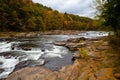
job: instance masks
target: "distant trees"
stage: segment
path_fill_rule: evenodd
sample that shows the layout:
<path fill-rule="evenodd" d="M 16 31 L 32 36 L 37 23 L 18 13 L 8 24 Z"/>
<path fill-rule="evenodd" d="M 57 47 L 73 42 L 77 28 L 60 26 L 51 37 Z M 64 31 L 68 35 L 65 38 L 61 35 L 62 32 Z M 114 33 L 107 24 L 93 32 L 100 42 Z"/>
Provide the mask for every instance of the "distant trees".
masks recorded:
<path fill-rule="evenodd" d="M 60 13 L 57 11 L 50 8 L 37 3 L 33 3 L 32 0 L 0 0 L 0 31 L 37 31 L 54 30 L 93 30 L 94 24 L 92 19 L 85 17 L 79 17 L 81 16 L 65 13 Z"/>

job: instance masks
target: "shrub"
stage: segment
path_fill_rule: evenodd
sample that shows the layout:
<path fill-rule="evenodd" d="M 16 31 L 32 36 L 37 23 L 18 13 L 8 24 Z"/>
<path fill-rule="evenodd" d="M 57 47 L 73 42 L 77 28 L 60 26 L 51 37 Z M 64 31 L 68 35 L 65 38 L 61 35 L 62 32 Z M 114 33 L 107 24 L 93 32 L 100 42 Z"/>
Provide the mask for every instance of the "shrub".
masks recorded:
<path fill-rule="evenodd" d="M 81 58 L 85 58 L 85 60 L 88 56 L 87 50 L 86 52 L 83 48 L 79 48 L 79 55 Z"/>

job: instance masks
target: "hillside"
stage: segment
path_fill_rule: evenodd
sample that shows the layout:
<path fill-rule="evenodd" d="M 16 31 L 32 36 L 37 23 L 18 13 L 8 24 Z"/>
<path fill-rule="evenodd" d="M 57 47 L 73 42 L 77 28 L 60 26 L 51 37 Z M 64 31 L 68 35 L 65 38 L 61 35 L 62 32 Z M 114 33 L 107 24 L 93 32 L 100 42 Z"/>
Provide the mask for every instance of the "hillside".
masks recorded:
<path fill-rule="evenodd" d="M 92 30 L 96 28 L 96 26 L 94 26 L 94 23 L 92 19 L 85 17 L 79 17 L 81 16 L 65 13 L 61 13 L 48 7 L 41 5 L 43 4 L 33 3 L 32 0 L 0 0 L 0 32 L 11 31 L 17 31 L 15 32 L 24 31 L 38 31 L 55 30 Z"/>

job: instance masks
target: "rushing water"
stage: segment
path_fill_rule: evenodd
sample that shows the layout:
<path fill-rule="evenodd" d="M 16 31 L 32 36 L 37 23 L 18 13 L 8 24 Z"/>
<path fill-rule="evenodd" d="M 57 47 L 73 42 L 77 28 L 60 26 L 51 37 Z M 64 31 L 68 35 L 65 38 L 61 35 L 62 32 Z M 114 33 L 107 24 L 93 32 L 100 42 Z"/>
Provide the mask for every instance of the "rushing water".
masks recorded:
<path fill-rule="evenodd" d="M 61 68 L 63 66 L 72 64 L 72 56 L 71 51 L 69 51 L 66 47 L 62 46 L 57 46 L 52 43 L 55 41 L 61 41 L 66 40 L 70 38 L 76 38 L 81 37 L 90 38 L 94 38 L 104 36 L 108 36 L 109 33 L 108 32 L 104 32 L 88 31 L 89 32 L 80 33 L 76 35 L 41 35 L 36 37 L 28 38 L 21 38 L 5 39 L 7 40 L 2 39 L 0 42 L 0 79 L 2 78 L 6 78 L 14 69 L 16 64 L 20 63 L 24 63 L 24 65 L 26 60 L 26 66 L 30 66 L 35 67 L 33 66 L 38 66 L 42 65 L 42 67 L 44 67 L 49 68 L 53 70 L 57 70 Z"/>

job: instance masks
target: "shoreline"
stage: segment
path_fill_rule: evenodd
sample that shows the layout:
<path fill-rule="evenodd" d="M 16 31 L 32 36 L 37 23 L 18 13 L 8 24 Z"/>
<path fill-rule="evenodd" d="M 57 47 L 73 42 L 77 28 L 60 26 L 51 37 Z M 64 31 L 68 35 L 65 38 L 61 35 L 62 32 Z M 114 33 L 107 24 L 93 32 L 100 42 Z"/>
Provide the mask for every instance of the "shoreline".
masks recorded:
<path fill-rule="evenodd" d="M 0 38 L 10 38 L 19 37 L 17 38 L 22 37 L 32 37 L 42 35 L 53 35 L 62 34 L 64 35 L 67 34 L 65 35 L 70 34 L 77 34 L 81 32 L 85 32 L 87 31 L 83 31 L 71 30 L 50 30 L 52 31 L 38 32 L 0 32 Z"/>
<path fill-rule="evenodd" d="M 75 59 L 72 65 L 67 66 L 63 66 L 59 71 L 52 71 L 48 69 L 39 67 L 27 67 L 14 72 L 8 76 L 6 80 L 18 80 L 19 77 L 20 79 L 21 80 L 28 80 L 28 79 L 32 80 L 36 79 L 37 80 L 47 80 L 45 79 L 54 80 L 59 80 L 57 79 L 64 80 L 89 80 L 87 79 L 96 80 L 108 80 L 106 79 L 116 80 L 116 78 L 113 73 L 114 69 L 114 66 L 110 65 L 116 60 L 113 59 L 116 59 L 116 54 L 114 54 L 111 52 L 109 52 L 109 50 L 111 51 L 112 50 L 108 43 L 108 41 L 104 38 L 103 38 L 99 40 L 89 40 L 87 41 L 88 46 L 81 47 L 85 50 L 86 50 L 89 55 L 87 57 L 83 57 L 79 55 L 74 57 L 76 58 Z M 108 58 L 110 57 L 114 58 L 112 59 Z M 102 76 L 100 75 L 99 74 L 99 73 L 103 75 Z M 31 76 L 27 75 L 30 74 Z"/>
<path fill-rule="evenodd" d="M 71 50 L 77 49 L 79 53 L 79 49 L 82 48 L 83 50 L 83 54 L 73 55 L 74 60 L 72 65 L 64 66 L 59 70 L 57 71 L 53 71 L 47 68 L 39 67 L 26 67 L 16 71 L 12 72 L 6 79 L 7 80 L 18 80 L 18 77 L 21 80 L 28 80 L 28 79 L 32 80 L 36 79 L 37 80 L 47 80 L 45 79 L 54 80 L 59 80 L 57 79 L 64 80 L 89 80 L 87 79 L 96 80 L 105 80 L 107 79 L 116 80 L 116 78 L 113 73 L 115 71 L 113 66 L 110 64 L 115 64 L 114 62 L 116 59 L 116 55 L 118 54 L 114 54 L 113 50 L 112 49 L 108 43 L 108 41 L 107 37 L 100 37 L 102 38 L 92 39 L 83 39 L 83 37 L 81 41 L 81 39 L 73 38 L 66 41 L 61 41 L 57 43 L 58 42 L 54 43 L 59 46 L 63 46 L 68 45 L 67 47 L 70 49 L 71 46 L 75 46 L 71 48 L 75 48 Z M 33 37 L 37 35 L 32 36 L 34 35 L 32 34 L 48 35 L 56 35 L 56 33 L 59 34 L 72 34 L 69 32 L 70 33 L 66 32 L 66 33 L 63 31 L 53 32 L 49 31 L 51 32 L 38 33 L 30 32 L 28 36 L 25 35 L 26 34 L 28 35 L 28 33 L 25 33 L 24 32 L 24 37 Z M 84 49 L 86 53 L 87 52 L 88 55 L 86 56 L 84 56 Z M 74 32 L 73 33 L 73 34 L 77 34 L 83 31 L 78 31 L 78 33 Z M 15 35 L 15 36 L 9 38 L 12 38 L 19 37 Z M 99 73 L 103 74 L 105 76 L 100 76 Z M 30 79 L 28 74 L 32 75 L 31 76 Z M 84 46 L 83 43 L 88 44 Z M 110 59 L 111 56 L 114 59 Z M 22 34 L 21 32 L 18 34 Z M 23 36 L 18 36 L 21 37 L 23 37 Z M 78 46 L 77 48 L 76 46 L 76 45 Z M 80 45 L 82 44 L 83 46 Z M 71 44 L 72 42 L 72 45 Z"/>

